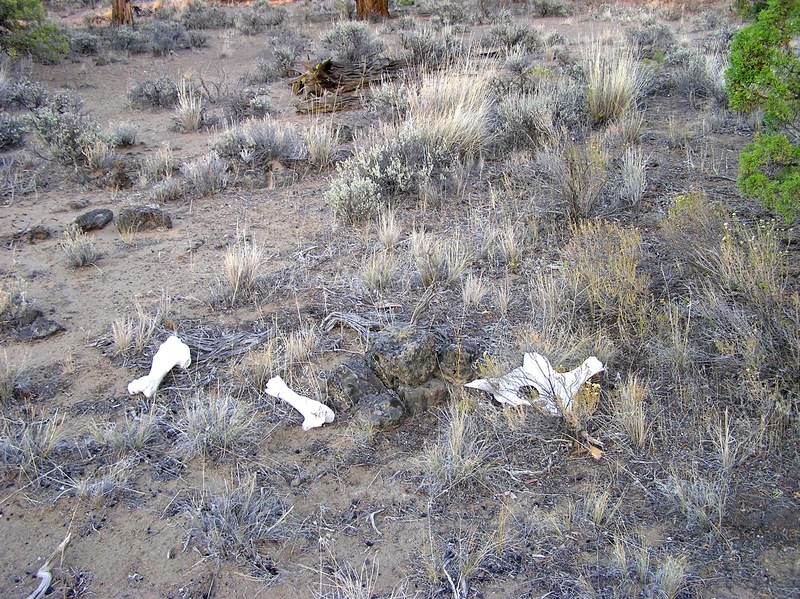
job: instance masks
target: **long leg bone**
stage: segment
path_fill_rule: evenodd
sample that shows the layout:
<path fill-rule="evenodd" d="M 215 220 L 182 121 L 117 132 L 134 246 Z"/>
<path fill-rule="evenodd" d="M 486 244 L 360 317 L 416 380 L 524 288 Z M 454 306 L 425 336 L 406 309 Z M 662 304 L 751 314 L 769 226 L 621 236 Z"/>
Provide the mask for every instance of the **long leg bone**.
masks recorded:
<path fill-rule="evenodd" d="M 567 373 L 557 373 L 547 358 L 539 353 L 526 353 L 523 358 L 523 365 L 500 377 L 487 379 L 478 379 L 464 386 L 490 392 L 498 402 L 514 405 L 531 405 L 531 402 L 521 397 L 521 388 L 534 387 L 540 395 L 534 400 L 537 406 L 550 415 L 561 416 L 571 413 L 573 406 L 573 399 L 580 389 L 590 378 L 604 369 L 603 364 L 594 356 L 589 357 L 581 366 Z"/>
<path fill-rule="evenodd" d="M 318 401 L 300 395 L 291 390 L 279 375 L 270 379 L 265 388 L 266 393 L 270 395 L 286 402 L 303 415 L 304 419 L 302 426 L 303 430 L 319 427 L 326 423 L 333 422 L 335 417 L 333 410 Z"/>
<path fill-rule="evenodd" d="M 66 537 L 54 551 L 45 563 L 37 570 L 36 577 L 42 580 L 38 587 L 27 599 L 39 599 L 44 597 L 52 582 L 52 568 L 58 558 L 63 555 L 71 539 L 71 533 L 68 533 Z"/>
<path fill-rule="evenodd" d="M 159 348 L 152 360 L 152 365 L 148 375 L 132 381 L 128 386 L 128 391 L 130 395 L 141 393 L 148 398 L 152 398 L 165 376 L 173 367 L 177 366 L 182 369 L 186 369 L 191 363 L 190 348 L 174 335 L 168 338 Z"/>

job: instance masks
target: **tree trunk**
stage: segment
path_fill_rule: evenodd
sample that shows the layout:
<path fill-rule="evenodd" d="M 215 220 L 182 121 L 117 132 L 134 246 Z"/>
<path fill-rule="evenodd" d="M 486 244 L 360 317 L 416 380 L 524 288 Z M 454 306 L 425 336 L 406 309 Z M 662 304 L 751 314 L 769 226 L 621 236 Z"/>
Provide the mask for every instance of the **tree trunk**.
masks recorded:
<path fill-rule="evenodd" d="M 131 0 L 112 0 L 112 8 L 111 23 L 113 26 L 128 25 L 132 27 L 134 24 Z"/>
<path fill-rule="evenodd" d="M 369 20 L 376 17 L 385 18 L 389 18 L 388 4 L 388 0 L 356 0 L 356 18 L 359 20 Z"/>

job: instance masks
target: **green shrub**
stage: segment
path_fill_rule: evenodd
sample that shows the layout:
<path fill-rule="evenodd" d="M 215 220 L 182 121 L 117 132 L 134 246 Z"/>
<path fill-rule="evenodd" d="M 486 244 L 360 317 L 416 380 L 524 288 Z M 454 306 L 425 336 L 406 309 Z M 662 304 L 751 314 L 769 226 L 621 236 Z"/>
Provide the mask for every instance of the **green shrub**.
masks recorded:
<path fill-rule="evenodd" d="M 0 151 L 16 148 L 20 145 L 24 136 L 26 129 L 25 125 L 22 119 L 5 113 L 0 113 Z"/>
<path fill-rule="evenodd" d="M 36 60 L 47 63 L 56 62 L 67 53 L 69 48 L 67 37 L 61 33 L 57 25 L 45 23 L 45 11 L 41 0 L 0 0 L 0 49 L 14 56 L 30 55 Z"/>
<path fill-rule="evenodd" d="M 45 105 L 34 112 L 28 118 L 32 130 L 47 147 L 56 159 L 64 165 L 82 165 L 86 163 L 86 151 L 101 139 L 99 128 L 95 120 L 83 111 L 82 101 L 66 93 L 56 93 Z"/>
<path fill-rule="evenodd" d="M 353 222 L 367 219 L 387 208 L 420 198 L 426 188 L 446 184 L 448 177 L 456 165 L 456 157 L 444 144 L 438 143 L 423 130 L 406 126 L 386 134 L 382 140 L 375 140 L 370 146 L 360 149 L 355 155 L 338 167 L 337 174 L 325 196 L 337 216 Z"/>
<path fill-rule="evenodd" d="M 186 29 L 192 30 L 209 29 L 223 29 L 233 25 L 233 18 L 221 6 L 209 5 L 201 0 L 192 0 L 185 9 L 181 16 L 180 21 Z"/>
<path fill-rule="evenodd" d="M 371 29 L 366 23 L 358 22 L 340 22 L 335 25 L 327 32 L 322 35 L 320 41 L 323 48 L 329 52 L 334 60 L 356 63 L 368 62 L 380 56 L 386 47 L 385 42 L 375 36 Z"/>
<path fill-rule="evenodd" d="M 170 108 L 176 106 L 178 99 L 178 84 L 171 76 L 165 75 L 154 81 L 135 82 L 128 91 L 128 98 L 132 105 L 137 107 L 144 108 L 150 107 L 159 108 Z"/>
<path fill-rule="evenodd" d="M 502 24 L 492 27 L 483 45 L 492 46 L 499 46 L 508 51 L 514 50 L 531 53 L 541 49 L 544 45 L 542 33 L 537 29 L 519 24 Z"/>
<path fill-rule="evenodd" d="M 731 65 L 726 74 L 727 90 L 731 109 L 743 111 L 763 109 L 768 133 L 756 135 L 755 140 L 744 148 L 740 157 L 740 168 L 738 183 L 744 193 L 757 197 L 766 205 L 774 208 L 789 222 L 795 217 L 800 206 L 800 75 L 800 58 L 792 48 L 792 42 L 800 33 L 800 0 L 769 0 L 766 7 L 758 13 L 756 22 L 740 30 L 734 38 L 731 47 Z"/>

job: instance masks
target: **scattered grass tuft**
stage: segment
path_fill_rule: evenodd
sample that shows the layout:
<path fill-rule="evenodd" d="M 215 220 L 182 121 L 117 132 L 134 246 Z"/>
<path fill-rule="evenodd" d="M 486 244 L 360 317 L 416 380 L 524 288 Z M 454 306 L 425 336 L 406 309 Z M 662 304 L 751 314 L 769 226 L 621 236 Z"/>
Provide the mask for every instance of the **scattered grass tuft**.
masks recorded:
<path fill-rule="evenodd" d="M 180 419 L 174 425 L 179 437 L 178 449 L 181 454 L 189 458 L 199 455 L 216 459 L 225 457 L 234 458 L 252 450 L 261 439 L 257 425 L 255 412 L 250 406 L 226 394 L 213 395 L 197 394 L 194 398 L 183 403 Z"/>
<path fill-rule="evenodd" d="M 466 486 L 485 484 L 487 478 L 494 466 L 492 459 L 492 449 L 489 439 L 477 420 L 477 416 L 465 406 L 458 404 L 452 404 L 441 412 L 441 430 L 433 444 L 426 447 L 419 459 L 422 472 L 421 487 L 433 498 Z"/>
<path fill-rule="evenodd" d="M 78 268 L 89 265 L 95 264 L 100 257 L 100 255 L 93 241 L 83 232 L 76 228 L 71 228 L 64 232 L 64 239 L 60 245 L 61 249 L 65 253 L 68 265 L 74 268 Z"/>

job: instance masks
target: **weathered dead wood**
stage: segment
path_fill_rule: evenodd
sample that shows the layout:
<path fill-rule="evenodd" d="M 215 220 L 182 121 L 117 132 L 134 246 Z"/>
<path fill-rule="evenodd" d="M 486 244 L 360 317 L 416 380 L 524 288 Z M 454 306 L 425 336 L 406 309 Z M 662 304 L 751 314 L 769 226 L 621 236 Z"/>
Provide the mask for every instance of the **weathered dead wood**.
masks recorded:
<path fill-rule="evenodd" d="M 112 0 L 112 7 L 111 24 L 114 26 L 127 25 L 132 27 L 134 24 L 132 5 L 131 0 Z"/>
<path fill-rule="evenodd" d="M 375 18 L 389 18 L 388 4 L 388 0 L 356 0 L 356 18 L 359 20 L 369 20 Z"/>
<path fill-rule="evenodd" d="M 298 112 L 328 112 L 358 108 L 361 104 L 359 92 L 368 87 L 394 78 L 407 65 L 406 61 L 385 59 L 368 63 L 343 63 L 329 59 L 318 63 L 299 63 L 301 75 L 290 81 L 294 94 L 303 98 L 298 104 Z"/>

